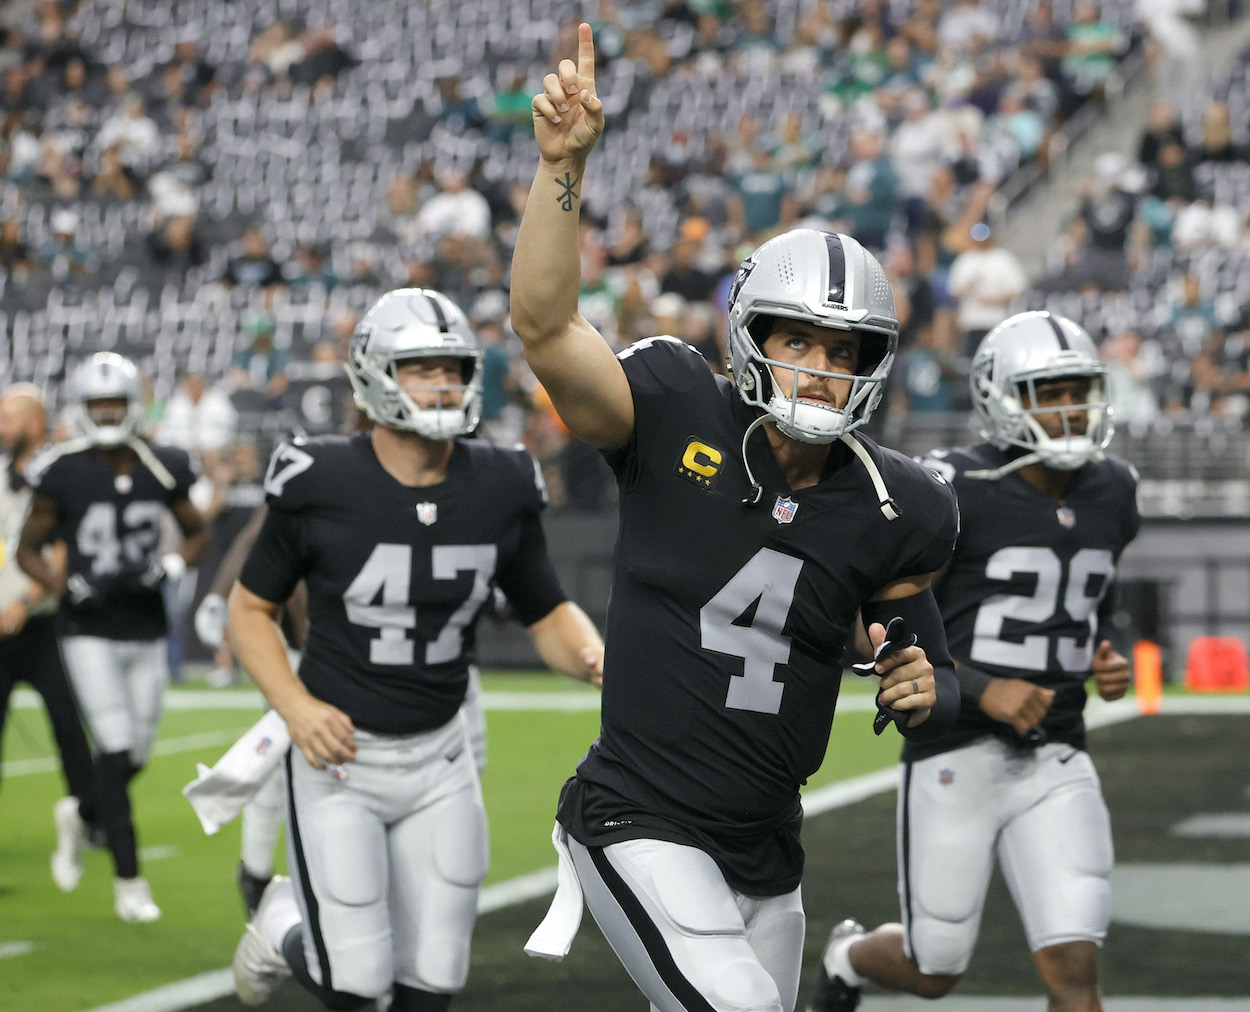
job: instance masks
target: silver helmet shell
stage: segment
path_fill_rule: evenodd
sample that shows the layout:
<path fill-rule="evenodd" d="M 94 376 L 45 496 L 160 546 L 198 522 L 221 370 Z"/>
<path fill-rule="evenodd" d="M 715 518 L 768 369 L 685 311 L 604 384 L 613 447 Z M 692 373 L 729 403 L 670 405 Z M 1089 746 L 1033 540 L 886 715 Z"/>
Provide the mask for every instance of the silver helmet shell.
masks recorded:
<path fill-rule="evenodd" d="M 112 352 L 95 353 L 79 365 L 70 378 L 66 422 L 75 434 L 95 446 L 110 447 L 122 445 L 135 436 L 143 422 L 145 411 L 143 387 L 138 369 L 131 360 Z M 91 406 L 95 401 L 125 400 L 125 406 L 115 416 L 105 419 L 93 418 Z"/>
<path fill-rule="evenodd" d="M 785 436 L 808 443 L 828 443 L 866 423 L 884 395 L 884 384 L 897 352 L 899 330 L 890 283 L 877 259 L 851 236 L 802 228 L 792 230 L 763 243 L 739 268 L 729 295 L 728 339 L 732 377 L 743 401 L 768 413 Z M 797 398 L 799 374 L 847 379 L 844 374 L 805 369 L 766 358 L 761 347 L 766 334 L 756 325 L 764 317 L 785 317 L 836 330 L 860 332 L 862 338 L 859 366 L 844 408 Z"/>
<path fill-rule="evenodd" d="M 1012 316 L 991 330 L 982 340 L 973 358 L 970 378 L 972 402 L 985 437 L 1000 448 L 1017 447 L 1036 455 L 1039 462 L 1059 470 L 1073 470 L 1093 459 L 1100 459 L 1114 432 L 1113 414 L 1106 396 L 1106 369 L 1089 334 L 1073 320 L 1044 311 L 1029 311 Z M 1036 407 L 1035 391 L 1037 383 L 1068 378 L 1090 379 L 1089 402 L 1044 410 Z M 1037 418 L 1048 411 L 1064 411 L 1065 434 L 1057 438 L 1048 436 Z M 1083 410 L 1088 414 L 1084 433 L 1069 431 L 1069 412 Z"/>
<path fill-rule="evenodd" d="M 385 293 L 361 319 L 350 342 L 347 368 L 357 406 L 377 424 L 418 434 L 428 439 L 441 440 L 467 434 L 479 423 L 482 407 L 482 352 L 468 320 L 458 306 L 446 296 L 432 289 L 404 288 Z M 412 358 L 452 356 L 461 360 L 463 382 L 455 387 L 434 387 L 438 402 L 431 408 L 422 408 L 396 383 L 395 364 Z M 452 403 L 446 394 L 460 392 L 459 403 Z"/>

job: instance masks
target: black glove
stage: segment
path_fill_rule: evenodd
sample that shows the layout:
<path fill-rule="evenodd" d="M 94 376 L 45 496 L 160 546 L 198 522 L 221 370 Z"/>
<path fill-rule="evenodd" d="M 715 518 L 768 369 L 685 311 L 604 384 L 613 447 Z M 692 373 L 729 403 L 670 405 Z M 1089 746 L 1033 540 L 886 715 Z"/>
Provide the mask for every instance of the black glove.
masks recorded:
<path fill-rule="evenodd" d="M 875 664 L 883 657 L 916 644 L 917 638 L 915 634 L 908 633 L 904 620 L 900 617 L 893 617 L 887 624 L 885 630 L 885 638 L 876 651 L 873 660 L 851 664 L 852 669 L 861 676 L 876 675 Z M 902 729 L 906 727 L 910 719 L 914 715 L 912 711 L 901 711 L 880 703 L 881 690 L 877 692 L 878 712 L 874 719 L 873 728 L 875 734 L 880 735 L 892 720 Z"/>

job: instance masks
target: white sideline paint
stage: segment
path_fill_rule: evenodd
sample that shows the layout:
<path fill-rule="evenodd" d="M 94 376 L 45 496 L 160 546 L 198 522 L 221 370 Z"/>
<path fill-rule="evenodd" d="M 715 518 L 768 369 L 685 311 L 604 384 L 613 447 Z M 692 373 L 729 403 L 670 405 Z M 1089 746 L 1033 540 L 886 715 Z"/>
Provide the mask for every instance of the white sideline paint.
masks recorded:
<path fill-rule="evenodd" d="M 0 943 L 0 959 L 15 957 L 27 954 L 35 950 L 37 947 L 34 942 L 26 941 L 18 941 L 14 942 Z"/>
<path fill-rule="evenodd" d="M 1173 826 L 1171 832 L 1175 836 L 1189 838 L 1250 838 L 1250 814 L 1236 813 L 1209 813 L 1193 816 Z"/>
<path fill-rule="evenodd" d="M 1118 863 L 1111 872 L 1112 922 L 1145 928 L 1250 936 L 1250 913 L 1244 899 L 1250 893 L 1250 863 L 1126 863 Z"/>
<path fill-rule="evenodd" d="M 201 974 L 128 999 L 93 1008 L 86 1012 L 178 1012 L 234 993 L 233 973 L 228 968 Z M 851 804 L 897 787 L 897 768 L 890 767 L 808 792 L 804 796 L 804 811 L 811 816 Z M 554 893 L 557 872 L 554 866 L 483 888 L 479 896 L 478 913 L 491 912 Z M 1105 1012 L 1250 1012 L 1250 999 L 1162 998 L 1104 998 Z M 1167 714 L 1202 713 L 1250 713 L 1250 697 L 1185 697 L 1164 699 L 1162 711 Z M 952 996 L 943 1000 L 943 1012 L 1040 1012 L 1041 1000 Z M 1132 697 L 1109 704 L 1092 698 L 1086 710 L 1086 725 L 1093 729 L 1141 717 Z M 535 701 L 547 695 L 597 705 L 599 697 L 536 693 L 486 693 L 486 709 L 509 709 L 513 700 Z M 931 1012 L 933 1004 L 921 999 L 871 996 L 867 1001 L 874 1012 Z M 868 712 L 876 708 L 871 696 L 849 696 L 838 704 L 841 712 Z M 209 705 L 224 694 L 184 693 L 188 696 L 208 697 L 201 708 L 222 708 Z M 542 709 L 531 704 L 517 709 Z M 579 707 L 562 705 L 560 709 L 575 709 Z"/>
<path fill-rule="evenodd" d="M 173 755 L 213 747 L 219 747 L 231 744 L 246 731 L 247 726 L 234 729 L 226 729 L 163 739 L 156 742 L 152 751 L 153 756 Z M 0 776 L 9 777 L 60 771 L 60 759 L 56 756 L 50 756 L 7 762 L 0 766 Z"/>

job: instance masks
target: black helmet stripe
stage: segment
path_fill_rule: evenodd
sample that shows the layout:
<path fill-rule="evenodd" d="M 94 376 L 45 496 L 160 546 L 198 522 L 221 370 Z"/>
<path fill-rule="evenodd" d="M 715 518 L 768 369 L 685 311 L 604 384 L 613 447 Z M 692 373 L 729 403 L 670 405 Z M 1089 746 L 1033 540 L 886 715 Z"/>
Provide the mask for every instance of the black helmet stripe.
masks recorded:
<path fill-rule="evenodd" d="M 450 333 L 449 321 L 445 312 L 438 299 L 434 296 L 427 293 L 426 296 L 428 298 L 436 318 L 441 333 Z"/>
<path fill-rule="evenodd" d="M 1061 350 L 1066 351 L 1071 350 L 1067 337 L 1062 327 L 1052 313 L 1047 312 L 1043 315 L 1054 331 Z"/>
<path fill-rule="evenodd" d="M 828 251 L 829 271 L 828 292 L 826 298 L 827 302 L 840 304 L 845 303 L 846 265 L 844 248 L 838 235 L 831 233 L 825 233 L 825 239 Z"/>

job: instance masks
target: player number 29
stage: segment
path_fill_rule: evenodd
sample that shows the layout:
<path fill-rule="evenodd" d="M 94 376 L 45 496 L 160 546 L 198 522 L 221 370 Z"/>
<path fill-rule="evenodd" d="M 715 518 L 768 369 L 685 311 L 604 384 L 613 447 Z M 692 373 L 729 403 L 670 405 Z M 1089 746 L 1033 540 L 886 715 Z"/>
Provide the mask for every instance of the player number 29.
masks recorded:
<path fill-rule="evenodd" d="M 1087 672 L 1092 662 L 1097 607 L 1114 572 L 1114 560 L 1109 550 L 1085 548 L 1076 553 L 1066 568 L 1054 550 L 1044 547 L 1008 547 L 995 552 L 987 561 L 987 578 L 1006 581 L 1017 575 L 1032 575 L 1037 578 L 1032 594 L 997 594 L 986 599 L 977 612 L 970 655 L 972 661 L 1031 671 L 1045 671 L 1049 664 L 1051 636 L 1040 634 L 1025 635 L 1019 643 L 1003 639 L 1007 620 L 1033 624 L 1044 624 L 1059 614 L 1059 608 L 1074 622 L 1088 624 L 1088 633 L 1081 638 L 1060 636 L 1055 643 L 1056 660 L 1063 670 L 1075 673 Z"/>
<path fill-rule="evenodd" d="M 343 595 L 347 618 L 355 625 L 379 629 L 379 635 L 370 641 L 370 662 L 377 665 L 413 665 L 415 658 L 414 640 L 407 633 L 416 627 L 416 608 L 409 604 L 412 575 L 412 545 L 381 543 L 374 547 L 368 559 Z M 473 585 L 467 597 L 448 619 L 436 638 L 426 644 L 424 664 L 431 665 L 449 662 L 459 657 L 463 648 L 462 632 L 490 593 L 490 581 L 495 569 L 498 548 L 492 544 L 477 545 L 439 545 L 432 549 L 432 575 L 435 580 L 455 580 L 462 571 L 474 573 Z"/>

